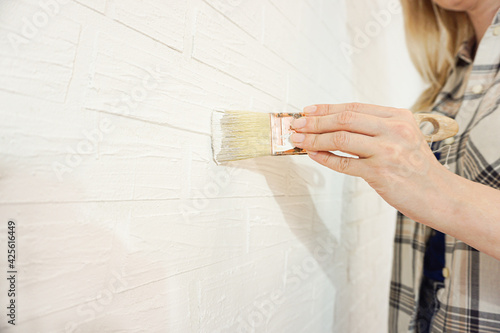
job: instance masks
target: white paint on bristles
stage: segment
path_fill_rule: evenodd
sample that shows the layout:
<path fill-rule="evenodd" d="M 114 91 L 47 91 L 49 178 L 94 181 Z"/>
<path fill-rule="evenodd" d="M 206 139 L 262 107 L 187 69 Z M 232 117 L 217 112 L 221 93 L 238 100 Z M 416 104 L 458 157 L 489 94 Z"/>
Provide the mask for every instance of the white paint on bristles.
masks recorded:
<path fill-rule="evenodd" d="M 0 17 L 0 111 L 1 115 L 0 164 L 0 244 L 6 245 L 7 220 L 14 219 L 18 227 L 17 326 L 9 327 L 4 314 L 0 323 L 0 332 L 386 332 L 393 213 L 363 181 L 337 174 L 312 162 L 307 156 L 263 157 L 217 166 L 212 159 L 210 118 L 213 109 L 248 110 L 259 112 L 300 112 L 307 104 L 358 101 L 400 106 L 409 106 L 418 89 L 411 87 L 400 16 L 372 15 L 388 9 L 385 1 L 273 0 L 73 0 L 4 0 Z M 0 303 L 5 311 L 7 297 L 6 284 L 0 282 Z M 6 246 L 1 246 L 0 267 L 6 273 Z M 356 46 L 352 56 L 345 56 L 345 44 Z M 365 36 L 368 23 L 381 31 Z"/>
<path fill-rule="evenodd" d="M 212 145 L 214 160 L 218 163 L 241 160 L 245 159 L 271 155 L 271 127 L 270 114 L 247 111 L 238 111 L 228 110 L 226 111 L 214 111 L 212 115 Z"/>

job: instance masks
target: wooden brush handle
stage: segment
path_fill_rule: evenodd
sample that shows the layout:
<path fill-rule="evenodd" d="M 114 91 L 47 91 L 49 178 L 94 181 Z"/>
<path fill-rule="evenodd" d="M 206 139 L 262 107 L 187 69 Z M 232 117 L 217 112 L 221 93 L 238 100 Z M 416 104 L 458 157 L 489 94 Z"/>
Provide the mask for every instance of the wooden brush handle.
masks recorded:
<path fill-rule="evenodd" d="M 414 117 L 417 122 L 419 126 L 424 122 L 428 122 L 435 128 L 429 135 L 424 135 L 427 142 L 434 142 L 443 140 L 453 136 L 457 134 L 459 129 L 458 123 L 453 119 L 446 116 L 428 113 L 415 113 Z"/>

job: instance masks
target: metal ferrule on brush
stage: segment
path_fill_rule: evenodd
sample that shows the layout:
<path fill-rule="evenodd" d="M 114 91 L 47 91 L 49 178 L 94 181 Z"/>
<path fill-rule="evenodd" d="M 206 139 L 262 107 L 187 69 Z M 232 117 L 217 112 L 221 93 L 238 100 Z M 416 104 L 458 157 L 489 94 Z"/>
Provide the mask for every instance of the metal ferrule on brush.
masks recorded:
<path fill-rule="evenodd" d="M 291 125 L 293 120 L 305 115 L 302 113 L 270 113 L 271 131 L 271 154 L 275 156 L 290 155 L 302 155 L 307 153 L 304 149 L 298 148 L 293 145 L 289 137 L 296 131 L 293 130 Z"/>

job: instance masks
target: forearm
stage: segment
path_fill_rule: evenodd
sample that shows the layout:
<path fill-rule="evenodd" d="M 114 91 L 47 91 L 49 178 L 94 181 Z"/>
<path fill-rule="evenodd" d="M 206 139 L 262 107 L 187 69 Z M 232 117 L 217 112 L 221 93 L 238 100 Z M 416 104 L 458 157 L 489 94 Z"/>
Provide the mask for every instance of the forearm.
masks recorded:
<path fill-rule="evenodd" d="M 500 191 L 485 185 L 473 182 L 450 172 L 443 167 L 438 169 L 434 175 L 434 184 L 433 193 L 426 193 L 426 205 L 420 213 L 413 213 L 411 218 L 454 237 L 464 242 L 472 247 L 493 257 L 500 261 Z"/>

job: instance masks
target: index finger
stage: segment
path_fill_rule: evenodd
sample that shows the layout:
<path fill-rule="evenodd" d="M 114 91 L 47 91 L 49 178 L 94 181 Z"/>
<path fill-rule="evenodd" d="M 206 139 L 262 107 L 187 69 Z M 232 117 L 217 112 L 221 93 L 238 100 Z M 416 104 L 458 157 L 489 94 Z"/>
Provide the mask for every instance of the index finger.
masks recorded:
<path fill-rule="evenodd" d="M 397 109 L 390 107 L 369 104 L 359 103 L 346 103 L 342 104 L 322 104 L 312 105 L 304 108 L 304 113 L 308 116 L 321 116 L 341 113 L 347 111 L 362 113 L 384 118 L 388 118 L 393 116 L 396 112 Z"/>

